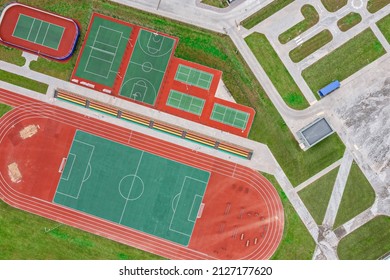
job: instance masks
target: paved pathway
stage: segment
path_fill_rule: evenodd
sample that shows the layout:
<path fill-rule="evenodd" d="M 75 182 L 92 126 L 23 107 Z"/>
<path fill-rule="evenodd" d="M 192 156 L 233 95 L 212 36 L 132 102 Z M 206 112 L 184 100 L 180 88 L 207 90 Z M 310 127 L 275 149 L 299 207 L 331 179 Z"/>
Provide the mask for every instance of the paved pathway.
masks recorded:
<path fill-rule="evenodd" d="M 327 209 L 323 222 L 323 226 L 328 228 L 332 228 L 335 221 L 338 210 L 347 181 L 352 164 L 353 158 L 352 154 L 348 151 L 346 151 L 343 157 L 338 174 L 337 175 L 333 189 Z"/>
<path fill-rule="evenodd" d="M 310 178 L 303 182 L 295 188 L 296 192 L 298 192 L 300 191 L 312 183 L 320 178 L 334 169 L 338 167 L 339 167 L 343 160 L 343 158 L 339 160 L 330 165 L 321 171 Z"/>

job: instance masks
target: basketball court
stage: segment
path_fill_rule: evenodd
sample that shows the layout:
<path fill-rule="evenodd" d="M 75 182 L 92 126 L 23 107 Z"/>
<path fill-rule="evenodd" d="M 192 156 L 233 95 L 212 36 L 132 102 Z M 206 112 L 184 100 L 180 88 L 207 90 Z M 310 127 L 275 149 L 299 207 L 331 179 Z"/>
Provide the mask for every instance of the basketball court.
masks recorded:
<path fill-rule="evenodd" d="M 134 148 L 113 142 L 81 131 L 77 131 L 68 155 L 63 161 L 60 168 L 62 172 L 54 199 L 55 203 L 119 224 L 186 246 L 188 245 L 197 219 L 201 214 L 203 197 L 209 180 L 210 173 L 197 168 L 186 165 Z"/>
<path fill-rule="evenodd" d="M 131 59 L 126 71 L 119 93 L 122 96 L 153 106 L 155 103 L 170 59 L 173 52 L 176 41 L 172 38 L 145 29 L 141 29 L 134 47 Z"/>

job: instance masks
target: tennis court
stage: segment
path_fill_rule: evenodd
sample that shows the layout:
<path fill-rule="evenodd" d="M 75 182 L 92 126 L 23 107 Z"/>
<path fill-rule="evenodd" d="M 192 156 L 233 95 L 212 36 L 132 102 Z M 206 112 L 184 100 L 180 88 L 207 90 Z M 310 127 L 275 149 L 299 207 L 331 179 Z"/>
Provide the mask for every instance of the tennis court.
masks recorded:
<path fill-rule="evenodd" d="M 22 14 L 20 14 L 14 29 L 13 32 L 13 36 L 33 43 L 57 50 L 58 50 L 65 28 L 45 21 L 44 21 Z"/>
<path fill-rule="evenodd" d="M 208 90 L 209 90 L 211 84 L 213 79 L 213 74 L 201 71 L 202 70 L 197 69 L 184 65 L 180 64 L 177 71 L 175 76 L 175 80 L 191 85 L 202 88 Z"/>
<path fill-rule="evenodd" d="M 200 98 L 179 92 L 180 91 L 171 90 L 166 104 L 169 106 L 200 116 L 202 113 L 205 102 L 205 100 Z"/>
<path fill-rule="evenodd" d="M 249 113 L 248 113 L 228 107 L 217 103 L 215 103 L 213 109 L 212 113 L 210 118 L 215 121 L 232 126 L 245 130 L 246 128 L 249 117 Z"/>
<path fill-rule="evenodd" d="M 134 47 L 131 59 L 126 71 L 119 94 L 122 96 L 150 105 L 154 105 L 160 90 L 161 85 L 172 53 L 174 51 L 175 39 L 147 30 L 141 29 Z"/>
<path fill-rule="evenodd" d="M 97 16 L 95 16 L 91 27 L 89 33 L 82 55 L 79 61 L 75 75 L 81 78 L 104 85 L 108 87 L 113 87 L 121 63 L 126 49 L 126 46 L 130 37 L 132 30 L 130 26 L 125 25 Z"/>
<path fill-rule="evenodd" d="M 55 203 L 99 217 L 137 230 L 187 246 L 190 240 L 196 220 L 200 211 L 204 194 L 211 173 L 114 142 L 81 131 L 77 131 L 65 163 L 61 164 L 60 171 L 62 171 L 61 178 L 54 199 Z"/>

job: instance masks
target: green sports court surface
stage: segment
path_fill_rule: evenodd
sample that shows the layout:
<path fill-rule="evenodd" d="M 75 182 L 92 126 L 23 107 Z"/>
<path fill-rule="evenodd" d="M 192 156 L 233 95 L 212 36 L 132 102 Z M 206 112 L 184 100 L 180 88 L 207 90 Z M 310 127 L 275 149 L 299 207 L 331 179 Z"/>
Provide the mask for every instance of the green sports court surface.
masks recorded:
<path fill-rule="evenodd" d="M 101 84 L 109 87 L 113 86 L 129 39 L 132 31 L 131 27 L 112 21 L 96 16 L 95 16 L 81 57 L 79 61 L 75 75 L 81 78 Z"/>
<path fill-rule="evenodd" d="M 249 117 L 249 113 L 248 113 L 228 107 L 217 103 L 215 103 L 213 109 L 212 113 L 210 118 L 215 121 L 232 126 L 245 130 L 246 128 Z"/>
<path fill-rule="evenodd" d="M 209 90 L 211 84 L 213 79 L 213 74 L 208 73 L 203 71 L 180 64 L 177 71 L 175 76 L 175 80 L 191 85 L 199 87 L 204 89 Z"/>
<path fill-rule="evenodd" d="M 14 30 L 13 32 L 13 36 L 33 43 L 57 50 L 61 41 L 64 32 L 64 28 L 60 26 L 37 19 L 26 15 L 20 14 Z"/>
<path fill-rule="evenodd" d="M 171 90 L 166 104 L 169 106 L 200 116 L 202 113 L 205 101 L 205 100 L 200 98 L 179 92 L 180 91 Z"/>
<path fill-rule="evenodd" d="M 185 246 L 189 243 L 210 175 L 208 172 L 161 157 L 107 140 L 81 131 L 77 131 L 64 166 L 54 199 L 55 203 L 99 217 Z"/>
<path fill-rule="evenodd" d="M 174 49 L 175 40 L 169 37 L 158 34 L 147 30 L 141 29 L 134 47 L 131 59 L 126 71 L 119 94 L 126 97 L 151 105 L 154 105 L 158 94 L 172 53 Z"/>

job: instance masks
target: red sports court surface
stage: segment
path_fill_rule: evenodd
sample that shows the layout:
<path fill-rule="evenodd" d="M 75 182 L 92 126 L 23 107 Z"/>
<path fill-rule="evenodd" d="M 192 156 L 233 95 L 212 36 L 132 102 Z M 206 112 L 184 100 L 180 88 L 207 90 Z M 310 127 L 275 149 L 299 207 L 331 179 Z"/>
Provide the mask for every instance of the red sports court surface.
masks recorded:
<path fill-rule="evenodd" d="M 11 105 L 15 108 L 0 119 L 0 197 L 10 205 L 106 237 L 172 259 L 269 259 L 276 249 L 282 237 L 284 221 L 283 209 L 278 194 L 270 183 L 257 172 L 239 165 L 222 160 L 132 131 L 103 122 L 66 110 L 29 99 L 1 89 L 0 102 Z M 203 199 L 205 205 L 201 217 L 197 219 L 189 245 L 185 247 L 169 241 L 142 233 L 129 228 L 53 204 L 52 201 L 60 175 L 59 169 L 62 159 L 67 155 L 76 128 L 92 134 L 208 171 L 212 174 Z M 34 134 L 22 139 L 21 132 L 32 125 L 36 128 Z M 10 167 L 17 165 L 19 174 L 15 181 L 15 174 Z"/>
<path fill-rule="evenodd" d="M 174 57 L 176 47 L 178 39 L 169 35 L 146 29 L 142 27 L 95 13 L 92 16 L 84 43 L 70 81 L 84 86 L 150 107 L 199 123 L 245 137 L 249 134 L 255 114 L 254 109 L 215 97 L 222 75 L 221 71 L 188 61 Z M 142 41 L 141 30 L 145 30 L 174 42 L 166 63 L 162 68 L 152 66 L 156 73 L 162 74 L 161 83 L 153 84 L 153 75 L 146 75 L 151 71 L 149 67 L 144 71 L 145 65 L 152 65 L 153 57 L 144 52 L 144 56 L 137 51 Z M 110 26 L 119 32 L 122 28 L 127 27 L 131 29 L 130 35 L 124 37 L 120 44 L 116 46 L 115 51 L 108 61 L 102 58 L 89 55 L 89 49 L 97 50 L 96 45 L 103 36 L 96 41 L 96 30 L 100 30 L 103 25 Z M 90 66 L 91 58 L 103 61 L 112 67 L 102 78 L 97 72 L 102 69 L 96 66 L 96 77 L 84 73 L 85 63 Z M 139 92 L 135 91 L 127 95 L 123 92 L 128 83 L 136 80 L 140 82 L 134 82 L 130 88 L 151 86 L 156 97 L 149 101 L 139 97 Z M 214 118 L 214 107 L 216 103 L 224 105 L 232 111 L 226 114 L 223 112 L 219 118 Z M 173 91 L 185 98 L 177 98 L 176 103 L 182 103 L 186 106 L 172 106 L 170 95 Z M 188 104 L 188 100 L 195 99 L 200 106 Z M 186 68 L 192 73 L 179 73 L 181 68 Z M 120 65 L 116 62 L 118 53 L 122 54 Z M 134 64 L 143 66 L 138 71 L 134 71 Z M 99 26 L 97 22 L 102 19 L 107 22 Z M 236 120 L 235 115 L 246 115 Z M 165 51 L 160 54 L 161 61 Z M 107 51 L 99 50 L 106 55 Z M 102 45 L 107 46 L 109 40 Z M 206 76 L 206 80 L 201 78 Z M 122 45 L 126 42 L 126 46 Z"/>
<path fill-rule="evenodd" d="M 0 19 L 0 42 L 10 46 L 15 47 L 40 55 L 53 59 L 60 60 L 65 60 L 69 58 L 73 52 L 79 35 L 79 29 L 77 23 L 71 19 L 67 18 L 44 11 L 18 3 L 11 3 L 3 9 Z"/>

